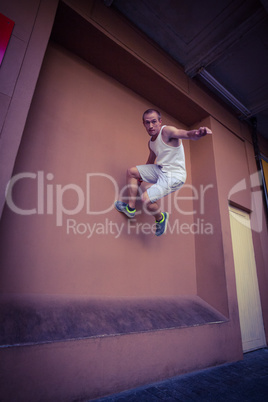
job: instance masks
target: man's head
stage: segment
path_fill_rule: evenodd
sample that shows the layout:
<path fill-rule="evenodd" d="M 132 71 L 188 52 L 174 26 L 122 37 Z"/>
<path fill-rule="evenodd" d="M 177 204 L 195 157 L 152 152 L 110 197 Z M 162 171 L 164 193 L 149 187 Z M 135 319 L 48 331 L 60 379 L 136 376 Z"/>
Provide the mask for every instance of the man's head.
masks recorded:
<path fill-rule="evenodd" d="M 156 135 L 160 132 L 162 121 L 160 112 L 154 109 L 149 109 L 145 111 L 143 115 L 143 123 L 149 135 L 152 136 Z"/>

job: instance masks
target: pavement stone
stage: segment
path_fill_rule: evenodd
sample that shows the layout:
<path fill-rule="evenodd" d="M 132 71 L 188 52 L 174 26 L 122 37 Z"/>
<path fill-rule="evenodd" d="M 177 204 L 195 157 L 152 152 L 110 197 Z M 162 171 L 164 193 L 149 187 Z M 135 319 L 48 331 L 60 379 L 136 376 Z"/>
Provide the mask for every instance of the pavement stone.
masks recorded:
<path fill-rule="evenodd" d="M 197 402 L 227 402 L 231 401 L 248 402 L 263 402 L 268 400 L 268 348 L 264 348 L 252 352 L 246 353 L 243 360 L 233 363 L 228 363 L 218 366 L 182 375 L 163 381 L 93 400 L 96 402 L 156 402 L 162 401 Z"/>

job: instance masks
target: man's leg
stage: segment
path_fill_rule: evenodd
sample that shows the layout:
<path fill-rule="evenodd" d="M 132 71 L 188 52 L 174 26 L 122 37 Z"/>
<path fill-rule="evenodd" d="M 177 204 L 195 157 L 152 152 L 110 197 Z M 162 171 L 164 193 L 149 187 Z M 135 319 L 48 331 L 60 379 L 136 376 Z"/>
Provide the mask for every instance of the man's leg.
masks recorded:
<path fill-rule="evenodd" d="M 137 196 L 140 184 L 141 176 L 137 167 L 132 167 L 127 170 L 127 176 L 128 200 L 128 204 L 121 201 L 115 201 L 115 208 L 120 212 L 122 212 L 130 218 L 134 218 L 136 212 L 135 207 Z M 166 232 L 169 215 L 167 212 L 162 213 L 159 206 L 157 202 L 151 202 L 147 190 L 142 194 L 141 198 L 146 208 L 151 215 L 155 217 L 156 223 L 156 236 L 160 236 Z M 147 181 L 150 182 L 150 180 Z"/>
<path fill-rule="evenodd" d="M 155 234 L 156 236 L 160 236 L 166 232 L 168 223 L 169 216 L 168 212 L 161 212 L 161 210 L 157 200 L 161 199 L 165 195 L 165 191 L 163 191 L 163 187 L 158 183 L 158 184 L 154 185 L 142 194 L 142 200 L 145 206 L 145 207 L 152 216 L 154 216 L 156 223 L 156 227 Z M 154 199 L 157 201 L 151 201 L 151 199 L 154 200 Z M 149 195 L 148 193 L 150 193 L 150 197 Z"/>
<path fill-rule="evenodd" d="M 165 233 L 167 229 L 167 227 L 169 216 L 168 212 L 164 212 L 162 213 L 159 206 L 157 202 L 151 202 L 149 197 L 147 191 L 145 191 L 142 196 L 142 200 L 145 204 L 147 209 L 154 217 L 156 221 L 156 229 L 155 233 L 157 237 Z"/>
<path fill-rule="evenodd" d="M 139 180 L 141 177 L 139 171 L 136 167 L 134 167 L 127 170 L 127 177 L 128 193 L 129 199 L 128 203 L 129 207 L 135 209 L 136 200 L 140 183 Z M 154 216 L 157 221 L 158 221 L 162 220 L 162 216 L 163 217 L 158 204 L 157 202 L 151 202 L 147 192 L 146 190 L 142 195 L 142 200 L 150 214 Z"/>
<path fill-rule="evenodd" d="M 134 168 L 129 168 L 127 171 L 127 176 L 126 178 L 128 194 L 128 203 L 118 200 L 115 203 L 115 207 L 118 211 L 123 213 L 129 218 L 134 218 L 135 216 L 136 211 L 135 206 L 139 187 L 141 183 L 141 181 L 140 183 L 141 177 L 137 168 L 133 167 Z"/>
<path fill-rule="evenodd" d="M 136 167 L 132 167 L 127 170 L 127 177 L 126 177 L 128 192 L 128 204 L 130 208 L 135 209 L 136 200 L 140 183 L 141 177 L 139 172 L 137 168 Z"/>
<path fill-rule="evenodd" d="M 144 203 L 147 209 L 150 213 L 150 214 L 154 216 L 155 220 L 158 221 L 162 220 L 162 214 L 159 206 L 157 202 L 151 202 L 147 192 L 146 190 L 142 195 L 142 200 Z"/>

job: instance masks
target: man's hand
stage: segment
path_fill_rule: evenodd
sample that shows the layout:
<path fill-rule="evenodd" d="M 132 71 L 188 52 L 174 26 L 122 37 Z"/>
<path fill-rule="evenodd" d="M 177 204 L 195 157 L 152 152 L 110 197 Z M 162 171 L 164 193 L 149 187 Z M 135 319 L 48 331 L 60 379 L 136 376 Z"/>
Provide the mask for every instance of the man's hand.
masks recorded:
<path fill-rule="evenodd" d="M 194 132 L 194 133 L 191 139 L 196 140 L 197 140 L 203 137 L 208 134 L 212 134 L 212 132 L 209 128 L 205 127 L 201 127 L 197 130 L 193 130 Z"/>

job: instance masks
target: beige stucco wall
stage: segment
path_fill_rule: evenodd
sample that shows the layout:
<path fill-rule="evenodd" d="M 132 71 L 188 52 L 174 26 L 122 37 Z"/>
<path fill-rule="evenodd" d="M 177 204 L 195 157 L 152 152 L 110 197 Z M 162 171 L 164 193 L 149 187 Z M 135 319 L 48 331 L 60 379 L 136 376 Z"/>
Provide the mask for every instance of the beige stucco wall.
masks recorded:
<path fill-rule="evenodd" d="M 196 293 L 195 272 L 195 255 L 188 252 L 194 249 L 194 234 L 180 236 L 179 231 L 180 222 L 190 226 L 193 222 L 190 200 L 186 215 L 182 217 L 174 206 L 174 196 L 164 202 L 171 215 L 171 234 L 161 240 L 154 235 L 154 220 L 141 210 L 140 203 L 136 221 L 129 221 L 112 207 L 124 187 L 127 167 L 146 162 L 148 155 L 148 136 L 142 124 L 141 114 L 149 106 L 147 102 L 97 70 L 52 44 L 47 51 L 24 133 L 13 174 L 28 172 L 35 174 L 34 178 L 22 178 L 15 184 L 12 199 L 15 205 L 22 210 L 20 215 L 7 208 L 2 220 L 2 256 L 1 291 L 10 293 L 75 294 L 106 296 L 160 296 Z M 191 183 L 189 143 L 185 143 L 189 169 L 188 182 Z M 169 117 L 163 118 L 169 123 L 180 124 Z M 47 195 L 53 192 L 53 199 L 48 204 Z M 28 211 L 36 208 L 36 213 L 28 215 Z M 69 185 L 73 186 L 68 191 L 63 187 Z M 9 253 L 15 247 L 17 253 Z M 51 215 L 46 208 L 53 209 Z"/>
<path fill-rule="evenodd" d="M 0 77 L 0 103 L 1 107 L 0 118 L 0 127 L 1 131 L 0 142 L 0 158 L 1 162 L 0 179 L 0 213 L 1 215 L 5 201 L 5 190 L 7 182 L 11 177 L 16 157 L 32 98 L 44 55 L 51 31 L 58 2 L 57 0 L 40 1 L 36 0 L 26 0 L 22 2 L 14 0 L 13 2 L 5 1 L 1 2 L 0 8 L 0 12 L 15 22 L 15 24 L 4 59 L 1 66 Z"/>

